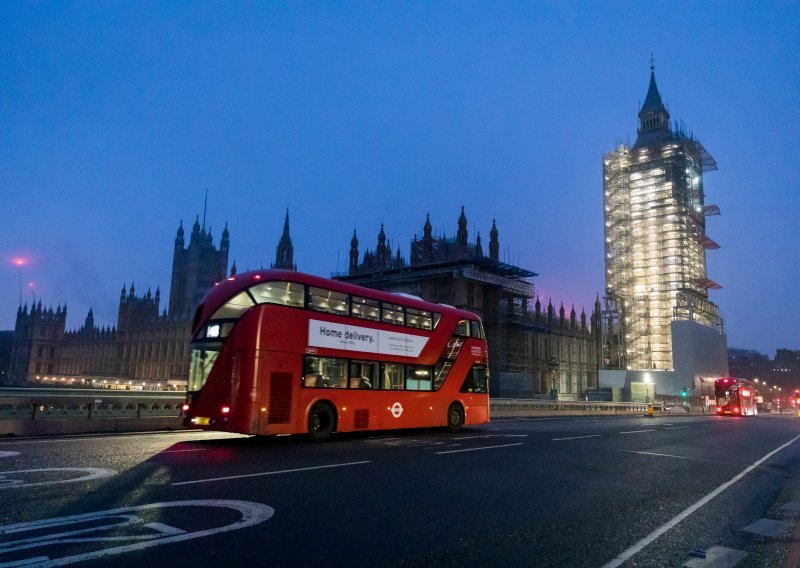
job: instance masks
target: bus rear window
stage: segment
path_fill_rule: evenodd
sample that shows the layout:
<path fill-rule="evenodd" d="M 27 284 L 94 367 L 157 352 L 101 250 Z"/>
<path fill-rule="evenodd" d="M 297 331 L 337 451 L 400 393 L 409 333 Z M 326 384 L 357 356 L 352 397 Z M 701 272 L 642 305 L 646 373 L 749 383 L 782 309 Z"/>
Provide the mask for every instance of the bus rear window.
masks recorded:
<path fill-rule="evenodd" d="M 251 287 L 249 290 L 256 302 L 260 304 L 267 303 L 283 305 L 295 307 L 303 307 L 304 303 L 304 288 L 302 284 L 287 282 L 264 282 Z"/>
<path fill-rule="evenodd" d="M 469 325 L 467 320 L 460 320 L 457 325 L 453 333 L 453 335 L 469 337 Z"/>
<path fill-rule="evenodd" d="M 474 338 L 485 339 L 485 334 L 481 322 L 473 320 L 470 323 L 470 336 Z"/>

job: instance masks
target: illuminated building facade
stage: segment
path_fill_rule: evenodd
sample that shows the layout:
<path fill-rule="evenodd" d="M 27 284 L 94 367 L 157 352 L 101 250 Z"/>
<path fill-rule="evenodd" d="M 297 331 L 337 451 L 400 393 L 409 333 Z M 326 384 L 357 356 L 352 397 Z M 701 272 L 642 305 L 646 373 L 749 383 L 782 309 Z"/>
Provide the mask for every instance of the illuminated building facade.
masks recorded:
<path fill-rule="evenodd" d="M 621 145 L 603 157 L 605 257 L 607 304 L 618 310 L 617 325 L 610 335 L 616 334 L 620 357 L 605 355 L 606 363 L 613 360 L 620 368 L 632 370 L 673 370 L 673 322 L 688 321 L 722 332 L 722 323 L 717 306 L 709 300 L 708 290 L 721 287 L 707 277 L 706 251 L 720 247 L 706 235 L 706 217 L 719 214 L 718 207 L 706 203 L 703 184 L 705 172 L 718 169 L 715 160 L 681 123 L 670 124 L 670 115 L 660 96 L 652 63 L 649 88 L 639 114 L 638 136 L 633 146 Z M 608 352 L 610 343 L 606 336 L 604 346 Z"/>
<path fill-rule="evenodd" d="M 496 397 L 555 397 L 566 400 L 583 399 L 587 390 L 597 388 L 601 348 L 599 331 L 600 305 L 598 300 L 589 316 L 583 311 L 577 314 L 575 308 L 555 307 L 549 299 L 544 306 L 536 294 L 532 279 L 536 274 L 526 269 L 503 262 L 499 258 L 499 232 L 495 222 L 489 232 L 488 254 L 485 253 L 479 232 L 473 242 L 468 239 L 467 219 L 462 206 L 454 236 L 435 235 L 429 216 L 425 219 L 420 238 L 414 235 L 407 260 L 398 248 L 394 251 L 382 224 L 378 234 L 376 248 L 359 253 L 359 241 L 354 231 L 351 241 L 348 272 L 337 276 L 340 280 L 389 292 L 412 294 L 428 301 L 446 304 L 472 311 L 481 317 L 487 335 L 492 395 Z"/>

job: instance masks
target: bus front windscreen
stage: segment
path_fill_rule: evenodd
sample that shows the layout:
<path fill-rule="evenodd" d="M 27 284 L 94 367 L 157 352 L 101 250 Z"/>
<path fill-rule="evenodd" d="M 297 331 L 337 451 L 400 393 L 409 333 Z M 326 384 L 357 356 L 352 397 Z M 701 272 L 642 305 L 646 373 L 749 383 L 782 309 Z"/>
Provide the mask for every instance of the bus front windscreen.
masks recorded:
<path fill-rule="evenodd" d="M 192 345 L 187 392 L 197 392 L 201 390 L 205 384 L 222 347 L 222 343 L 209 343 L 203 342 Z"/>

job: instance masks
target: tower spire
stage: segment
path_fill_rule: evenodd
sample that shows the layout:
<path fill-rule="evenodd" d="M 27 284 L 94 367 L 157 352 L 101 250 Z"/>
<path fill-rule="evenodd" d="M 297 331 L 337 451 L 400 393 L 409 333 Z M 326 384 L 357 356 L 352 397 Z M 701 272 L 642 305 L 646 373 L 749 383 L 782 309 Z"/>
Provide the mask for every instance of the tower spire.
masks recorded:
<path fill-rule="evenodd" d="M 207 188 L 205 192 L 204 207 L 204 213 L 202 229 L 204 232 L 205 228 L 206 222 L 207 204 L 208 190 Z"/>
<path fill-rule="evenodd" d="M 274 268 L 289 270 L 297 270 L 296 266 L 293 261 L 293 247 L 289 230 L 289 211 L 287 206 L 282 235 L 278 244 L 276 252 L 276 258 L 275 263 L 271 266 Z"/>
<path fill-rule="evenodd" d="M 654 70 L 655 66 L 655 59 L 651 53 L 650 65 L 651 75 L 647 93 L 643 104 L 639 112 L 639 128 L 635 147 L 647 146 L 651 144 L 667 138 L 671 135 L 669 120 L 670 116 L 660 95 L 656 82 Z"/>

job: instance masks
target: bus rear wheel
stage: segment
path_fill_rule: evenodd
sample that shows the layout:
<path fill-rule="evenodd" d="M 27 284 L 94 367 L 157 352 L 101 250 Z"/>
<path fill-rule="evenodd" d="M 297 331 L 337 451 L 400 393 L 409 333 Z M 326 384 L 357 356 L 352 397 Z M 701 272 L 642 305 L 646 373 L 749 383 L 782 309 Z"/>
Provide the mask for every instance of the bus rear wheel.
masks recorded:
<path fill-rule="evenodd" d="M 335 413 L 332 407 L 326 403 L 317 403 L 310 409 L 308 420 L 308 430 L 309 438 L 314 442 L 323 442 L 329 439 L 335 428 L 336 422 Z"/>
<path fill-rule="evenodd" d="M 450 432 L 455 433 L 460 431 L 464 423 L 464 411 L 462 407 L 459 403 L 454 403 L 449 406 L 447 417 L 447 427 Z"/>

